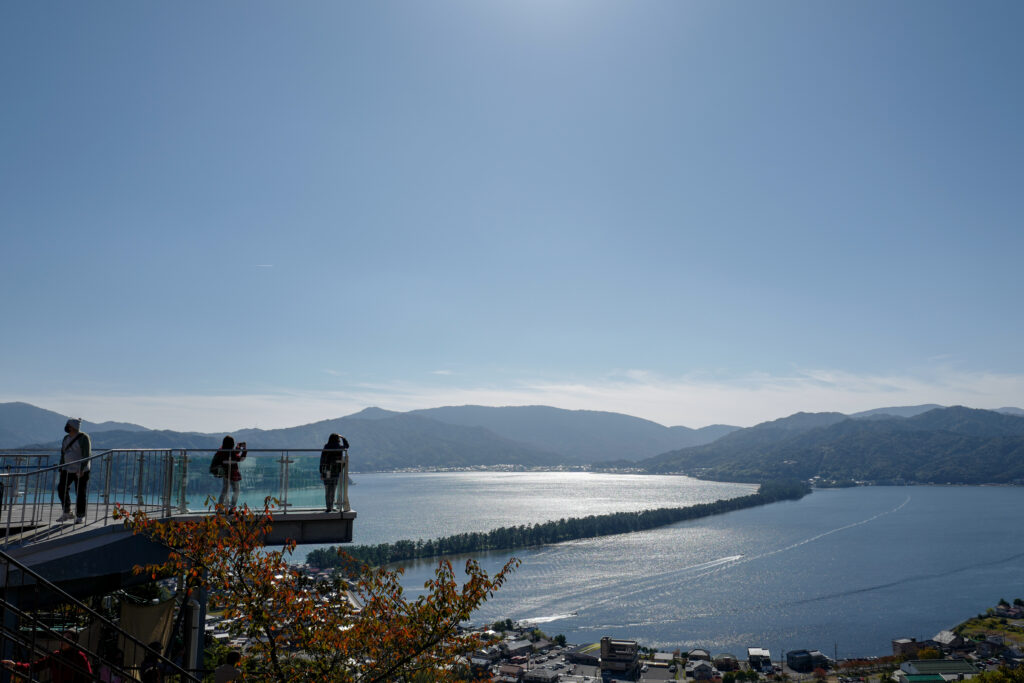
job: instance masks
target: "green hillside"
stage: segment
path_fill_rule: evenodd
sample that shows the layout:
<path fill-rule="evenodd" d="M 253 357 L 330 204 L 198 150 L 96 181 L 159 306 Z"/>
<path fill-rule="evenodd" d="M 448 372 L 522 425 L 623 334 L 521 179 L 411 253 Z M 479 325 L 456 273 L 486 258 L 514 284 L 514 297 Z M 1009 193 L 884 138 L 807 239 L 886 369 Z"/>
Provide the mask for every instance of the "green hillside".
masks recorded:
<path fill-rule="evenodd" d="M 797 415 L 736 432 L 706 446 L 670 452 L 637 464 L 652 472 L 682 472 L 715 480 L 748 481 L 788 477 L 842 481 L 949 483 L 1015 483 L 1024 481 L 1024 418 L 990 411 L 953 407 L 932 410 L 910 418 L 849 419 L 838 414 Z"/>

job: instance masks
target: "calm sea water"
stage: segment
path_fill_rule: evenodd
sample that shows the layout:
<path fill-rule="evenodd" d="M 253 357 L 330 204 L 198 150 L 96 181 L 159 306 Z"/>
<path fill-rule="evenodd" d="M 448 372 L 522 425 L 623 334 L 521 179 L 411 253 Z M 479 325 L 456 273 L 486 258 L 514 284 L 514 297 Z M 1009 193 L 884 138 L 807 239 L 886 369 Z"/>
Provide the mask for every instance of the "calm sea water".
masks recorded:
<path fill-rule="evenodd" d="M 974 487 L 872 487 L 817 491 L 800 501 L 779 503 L 644 532 L 568 543 L 514 552 L 523 562 L 512 578 L 478 613 L 480 623 L 506 617 L 533 621 L 550 634 L 564 633 L 571 642 L 591 642 L 605 635 L 634 639 L 663 649 L 700 647 L 742 655 L 747 646 L 769 647 L 775 656 L 788 649 L 815 648 L 840 657 L 889 654 L 891 638 L 927 638 L 1005 598 L 1024 597 L 1024 488 Z M 683 505 L 746 494 L 750 486 L 703 482 L 683 477 L 606 475 L 575 473 L 360 474 L 350 494 L 357 513 L 356 544 L 433 536 L 612 511 Z M 405 583 L 413 594 L 432 573 L 433 562 L 408 565 Z M 510 553 L 481 556 L 483 566 L 495 571 Z"/>

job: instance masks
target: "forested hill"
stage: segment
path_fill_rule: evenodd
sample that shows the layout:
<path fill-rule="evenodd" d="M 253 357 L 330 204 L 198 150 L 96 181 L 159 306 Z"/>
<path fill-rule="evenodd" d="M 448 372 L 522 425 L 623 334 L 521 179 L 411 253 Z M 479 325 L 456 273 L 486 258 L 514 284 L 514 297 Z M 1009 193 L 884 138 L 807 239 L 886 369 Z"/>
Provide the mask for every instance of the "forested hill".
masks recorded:
<path fill-rule="evenodd" d="M 873 416 L 869 419 L 851 419 L 836 413 L 800 414 L 729 434 L 713 444 L 666 453 L 637 464 L 651 472 L 682 472 L 710 479 L 734 481 L 757 481 L 769 478 L 827 479 L 838 481 L 949 483 L 1019 483 L 1024 481 L 1024 417 L 992 411 L 955 407 L 931 410 L 908 418 Z"/>
<path fill-rule="evenodd" d="M 462 406 L 401 413 L 372 408 L 344 417 L 275 430 L 245 429 L 229 432 L 253 448 L 320 448 L 332 432 L 342 433 L 353 443 L 352 462 L 355 471 L 507 465 L 537 467 L 586 464 L 615 459 L 618 467 L 637 466 L 655 473 L 682 472 L 720 480 L 751 481 L 789 477 L 846 480 L 979 483 L 1024 481 L 1022 446 L 1024 419 L 1019 409 L 1005 408 L 995 411 L 917 406 L 883 408 L 860 413 L 857 420 L 839 413 L 800 413 L 745 429 L 717 426 L 697 430 L 664 426 L 627 415 L 536 406 L 494 408 Z M 84 423 L 96 448 L 216 448 L 224 434 L 151 430 L 124 422 Z M 24 403 L 0 403 L 0 449 L 14 449 L 33 446 L 53 450 L 59 444 L 65 416 Z M 681 449 L 695 438 L 709 440 L 723 433 L 719 440 Z M 644 459 L 640 456 L 657 450 L 662 454 Z"/>
<path fill-rule="evenodd" d="M 38 442 L 49 441 L 48 445 L 58 444 L 64 434 L 63 429 L 67 416 L 23 402 L 0 403 L 0 447 L 15 447 Z M 90 434 L 109 431 L 139 432 L 146 431 L 145 427 L 129 423 L 119 422 L 105 422 L 99 423 L 84 421 L 83 430 Z"/>
<path fill-rule="evenodd" d="M 568 410 L 545 406 L 515 406 L 495 407 L 468 405 L 417 410 L 412 413 L 450 424 L 485 428 L 503 437 L 559 454 L 566 462 L 587 464 L 603 460 L 619 459 L 635 461 L 674 449 L 709 443 L 739 428 L 727 425 L 713 425 L 697 429 L 681 426 L 667 427 L 649 420 L 618 413 L 584 410 Z"/>

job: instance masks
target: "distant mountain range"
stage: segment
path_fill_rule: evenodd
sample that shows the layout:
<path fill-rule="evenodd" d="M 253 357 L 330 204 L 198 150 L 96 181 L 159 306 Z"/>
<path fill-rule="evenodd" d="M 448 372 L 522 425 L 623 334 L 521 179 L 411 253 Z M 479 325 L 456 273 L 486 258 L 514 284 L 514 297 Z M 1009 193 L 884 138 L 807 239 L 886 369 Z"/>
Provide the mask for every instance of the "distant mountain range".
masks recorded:
<path fill-rule="evenodd" d="M 709 479 L 748 481 L 794 477 L 843 481 L 963 483 L 1024 482 L 1024 409 L 1004 408 L 994 411 L 925 405 L 880 408 L 850 415 L 838 413 L 799 413 L 744 429 L 719 424 L 704 428 L 666 427 L 650 421 L 617 413 L 566 410 L 543 406 L 494 407 L 451 406 L 400 413 L 371 407 L 349 416 L 283 429 L 243 429 L 231 434 L 253 448 L 320 448 L 332 432 L 342 433 L 351 441 L 354 471 L 506 465 L 549 467 L 598 463 L 598 467 L 632 467 L 656 473 L 681 472 Z M 85 423 L 84 429 L 92 435 L 94 448 L 216 448 L 224 434 L 152 430 L 126 422 Z M 0 448 L 56 448 L 66 416 L 24 403 L 0 403 Z"/>
<path fill-rule="evenodd" d="M 63 426 L 69 417 L 22 402 L 0 403 L 0 447 L 8 448 L 21 446 L 32 443 L 58 443 L 63 436 Z M 140 432 L 149 431 L 144 427 L 130 423 L 112 422 L 96 423 L 83 421 L 83 430 L 90 434 L 117 430 L 127 432 Z"/>
<path fill-rule="evenodd" d="M 849 417 L 854 418 L 902 417 L 912 417 L 931 410 L 944 407 L 937 404 L 926 404 L 915 406 L 885 407 L 850 414 Z"/>
<path fill-rule="evenodd" d="M 836 481 L 951 483 L 1024 483 L 1024 418 L 1014 410 L 987 411 L 962 407 L 938 408 L 920 412 L 904 408 L 912 417 L 896 417 L 892 409 L 862 413 L 859 419 L 837 413 L 802 413 L 734 432 L 710 444 L 672 451 L 635 463 L 639 467 L 655 473 L 682 472 L 705 478 L 733 481 L 759 481 L 776 478 L 822 479 Z"/>
<path fill-rule="evenodd" d="M 573 463 L 589 463 L 610 458 L 639 459 L 652 456 L 669 450 L 709 443 L 737 429 L 733 426 L 717 425 L 694 429 L 681 426 L 667 427 L 651 421 L 618 413 L 578 410 L 571 411 L 544 406 L 487 407 L 483 406 L 452 406 L 413 411 L 411 413 L 454 425 L 482 427 L 505 438 L 522 442 L 543 450 L 555 452 Z"/>
<path fill-rule="evenodd" d="M 371 407 L 353 415 L 290 428 L 270 430 L 242 429 L 231 433 L 239 441 L 246 441 L 251 448 L 320 448 L 331 432 L 343 433 L 353 444 L 353 468 L 365 470 L 382 470 L 414 467 L 439 468 L 505 464 L 531 466 L 583 465 L 598 460 L 623 457 L 632 460 L 653 456 L 666 450 L 707 443 L 737 428 L 718 425 L 697 430 L 684 427 L 666 427 L 653 422 L 621 414 L 589 411 L 573 411 L 541 406 L 494 408 L 463 406 L 414 411 L 405 414 Z M 85 429 L 92 437 L 94 448 L 214 448 L 220 445 L 223 434 L 151 430 L 121 423 L 85 424 Z M 65 416 L 23 403 L 0 404 L 0 447 L 11 449 L 20 447 L 55 448 L 61 438 Z"/>

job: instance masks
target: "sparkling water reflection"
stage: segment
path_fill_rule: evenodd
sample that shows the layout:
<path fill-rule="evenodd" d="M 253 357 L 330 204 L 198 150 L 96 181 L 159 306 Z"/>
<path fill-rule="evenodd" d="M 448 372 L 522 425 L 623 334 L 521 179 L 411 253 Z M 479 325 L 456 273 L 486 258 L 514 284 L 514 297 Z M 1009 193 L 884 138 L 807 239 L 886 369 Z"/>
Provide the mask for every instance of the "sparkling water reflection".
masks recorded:
<path fill-rule="evenodd" d="M 372 544 L 403 539 L 431 538 L 472 531 L 487 531 L 493 528 L 613 512 L 693 505 L 752 493 L 757 487 L 743 484 L 703 482 L 689 477 L 597 474 L 581 472 L 446 472 L 438 473 L 353 474 L 355 485 L 350 488 L 351 503 L 358 513 L 354 544 Z M 322 490 L 292 493 L 293 502 L 301 505 L 322 503 Z"/>
<path fill-rule="evenodd" d="M 702 647 L 741 654 L 747 646 L 766 646 L 776 651 L 810 647 L 841 656 L 887 654 L 893 637 L 927 638 L 1005 598 L 1024 597 L 1024 489 L 980 487 L 878 487 L 816 492 L 801 501 L 780 503 L 644 532 L 517 551 L 524 564 L 477 616 L 481 622 L 500 618 L 533 619 L 549 633 L 563 633 L 573 642 L 593 641 L 604 635 L 632 638 L 663 649 Z M 358 476 L 352 502 L 359 512 L 355 542 L 419 538 L 610 511 L 685 504 L 747 493 L 749 486 L 700 482 L 687 478 L 548 473 L 514 474 L 453 473 Z M 409 564 L 405 583 L 414 592 L 431 573 L 434 562 Z M 481 557 L 484 566 L 496 570 L 510 552 Z"/>

